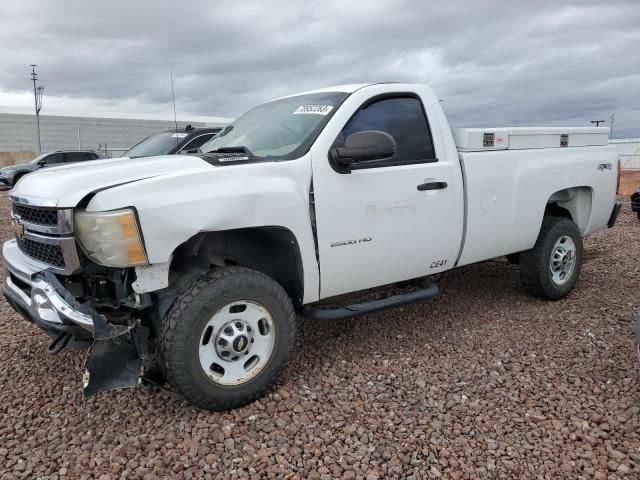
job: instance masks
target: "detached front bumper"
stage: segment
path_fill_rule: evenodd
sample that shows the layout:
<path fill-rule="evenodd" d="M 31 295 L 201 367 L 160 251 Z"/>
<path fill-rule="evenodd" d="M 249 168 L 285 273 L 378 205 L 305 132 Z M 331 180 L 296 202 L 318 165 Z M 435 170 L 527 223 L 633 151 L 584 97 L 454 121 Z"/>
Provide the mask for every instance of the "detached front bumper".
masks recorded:
<path fill-rule="evenodd" d="M 15 240 L 10 240 L 3 245 L 4 284 L 2 290 L 5 297 L 10 305 L 27 319 L 49 333 L 60 333 L 67 332 L 79 339 L 89 339 L 93 337 L 95 331 L 93 318 L 90 309 L 86 306 L 77 304 L 74 299 L 61 285 L 53 274 L 47 271 L 47 266 L 39 264 L 25 256 L 19 249 Z"/>

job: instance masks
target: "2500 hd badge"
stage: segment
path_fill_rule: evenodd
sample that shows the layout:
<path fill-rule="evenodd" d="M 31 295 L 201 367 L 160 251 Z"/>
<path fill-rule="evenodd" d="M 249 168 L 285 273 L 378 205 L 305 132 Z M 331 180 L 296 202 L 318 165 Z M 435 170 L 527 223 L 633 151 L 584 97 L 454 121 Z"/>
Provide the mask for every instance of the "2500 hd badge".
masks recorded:
<path fill-rule="evenodd" d="M 331 247 L 337 247 L 356 244 L 368 242 L 369 242 L 373 239 L 370 237 L 364 237 L 362 238 L 335 242 L 331 243 Z"/>

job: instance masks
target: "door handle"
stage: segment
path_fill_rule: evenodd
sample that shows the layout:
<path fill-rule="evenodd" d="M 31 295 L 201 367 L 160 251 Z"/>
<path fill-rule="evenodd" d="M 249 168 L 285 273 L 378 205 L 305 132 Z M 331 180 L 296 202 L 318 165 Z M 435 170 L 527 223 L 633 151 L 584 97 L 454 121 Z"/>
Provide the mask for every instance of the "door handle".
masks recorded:
<path fill-rule="evenodd" d="M 417 186 L 417 190 L 421 191 L 438 190 L 447 188 L 447 186 L 448 186 L 446 182 L 427 182 L 429 183 L 424 183 Z"/>

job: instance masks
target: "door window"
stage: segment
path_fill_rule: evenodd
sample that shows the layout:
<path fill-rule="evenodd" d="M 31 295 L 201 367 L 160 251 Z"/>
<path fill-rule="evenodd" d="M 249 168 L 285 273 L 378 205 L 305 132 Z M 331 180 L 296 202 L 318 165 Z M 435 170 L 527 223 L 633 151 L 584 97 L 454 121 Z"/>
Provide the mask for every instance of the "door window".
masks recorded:
<path fill-rule="evenodd" d="M 371 162 L 371 167 L 376 167 L 412 163 L 436 162 L 433 144 L 428 123 L 420 99 L 413 97 L 393 97 L 379 100 L 365 105 L 351 118 L 334 143 L 335 147 L 343 146 L 346 138 L 353 133 L 369 130 L 376 130 L 385 132 L 391 135 L 396 143 L 396 152 L 393 157 L 384 160 Z"/>
<path fill-rule="evenodd" d="M 84 152 L 69 152 L 65 154 L 65 163 L 69 163 L 80 162 L 85 161 L 89 159 L 89 154 Z"/>
<path fill-rule="evenodd" d="M 44 164 L 48 166 L 59 164 L 63 163 L 64 159 L 63 158 L 63 154 L 61 153 L 55 153 L 55 154 L 48 155 L 44 161 Z"/>

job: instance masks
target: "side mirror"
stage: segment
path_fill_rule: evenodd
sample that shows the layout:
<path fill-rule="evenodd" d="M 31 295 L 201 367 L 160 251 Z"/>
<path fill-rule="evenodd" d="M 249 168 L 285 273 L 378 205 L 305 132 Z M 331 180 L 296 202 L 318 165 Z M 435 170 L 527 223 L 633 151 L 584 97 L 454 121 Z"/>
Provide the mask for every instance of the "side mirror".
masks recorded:
<path fill-rule="evenodd" d="M 43 167 L 47 164 L 46 163 L 44 159 L 39 161 L 38 161 L 37 165 L 41 167 Z"/>
<path fill-rule="evenodd" d="M 182 150 L 178 153 L 180 154 L 195 154 L 200 153 L 200 152 L 199 148 L 190 148 L 192 149 L 188 149 Z"/>
<path fill-rule="evenodd" d="M 396 151 L 396 143 L 393 137 L 389 134 L 385 132 L 374 130 L 368 130 L 350 134 L 346 139 L 344 147 L 331 148 L 331 156 L 337 165 L 349 171 L 353 168 L 355 163 L 376 160 L 380 160 L 392 157 Z"/>

